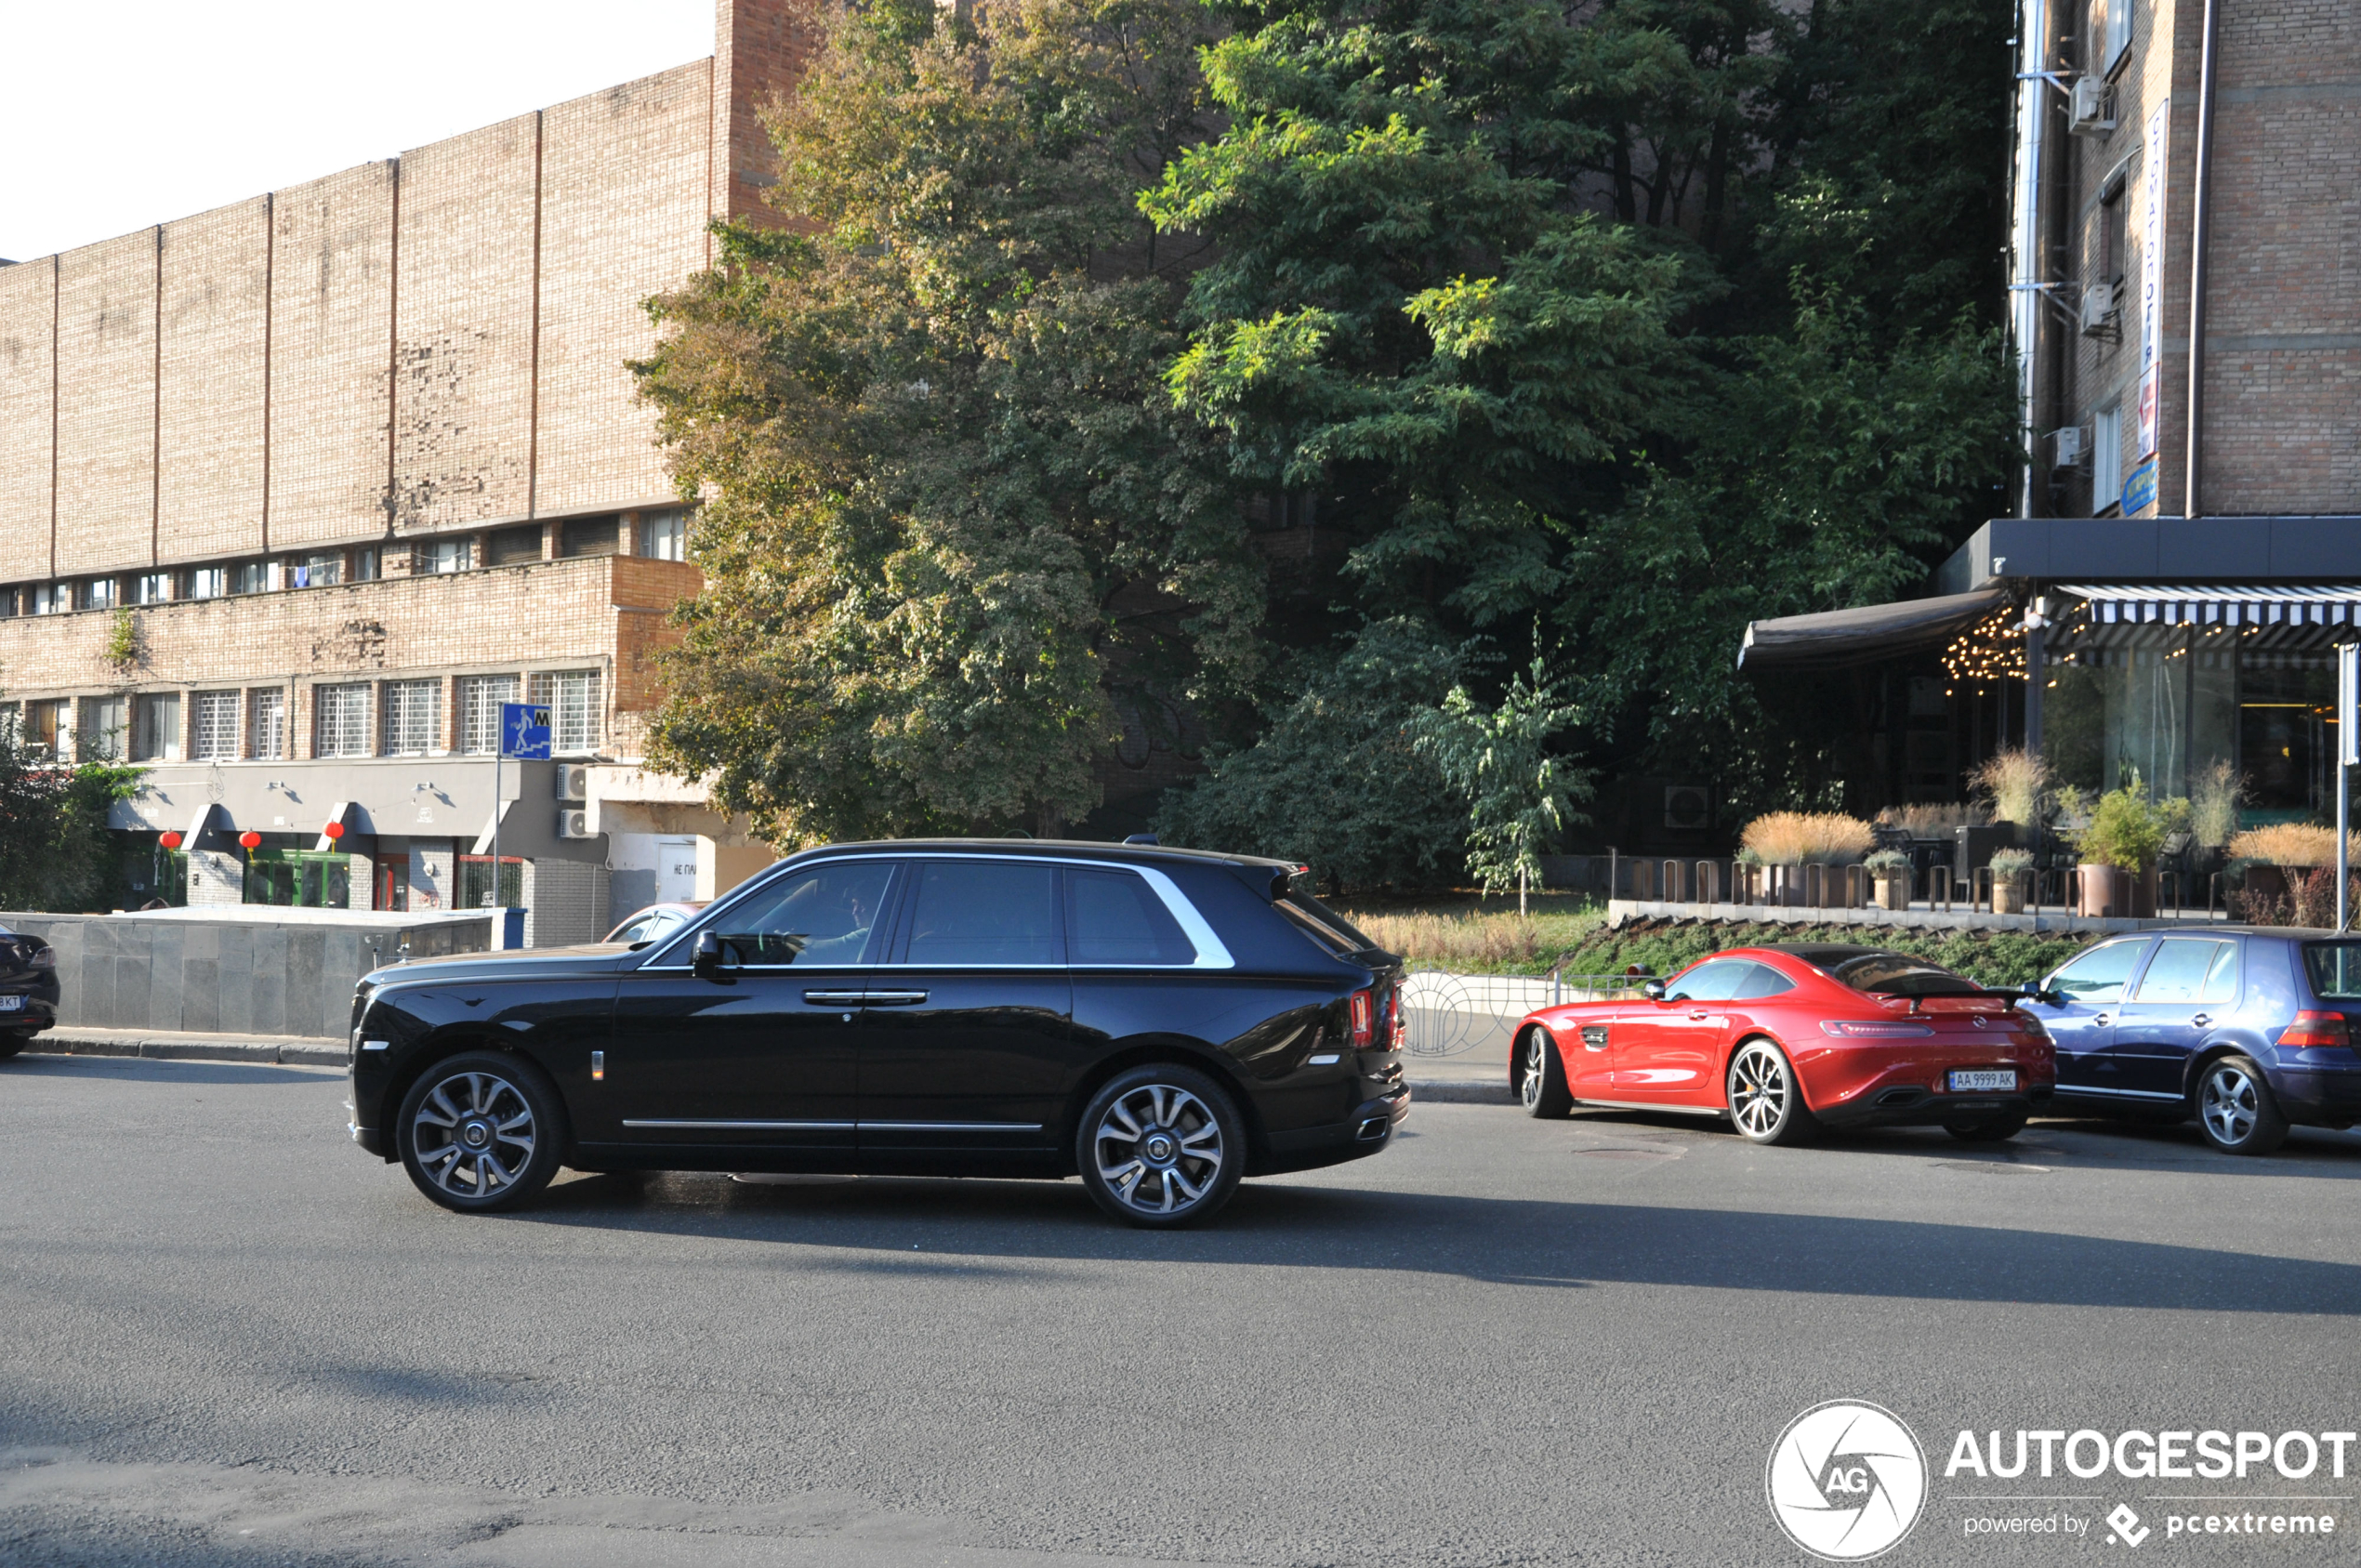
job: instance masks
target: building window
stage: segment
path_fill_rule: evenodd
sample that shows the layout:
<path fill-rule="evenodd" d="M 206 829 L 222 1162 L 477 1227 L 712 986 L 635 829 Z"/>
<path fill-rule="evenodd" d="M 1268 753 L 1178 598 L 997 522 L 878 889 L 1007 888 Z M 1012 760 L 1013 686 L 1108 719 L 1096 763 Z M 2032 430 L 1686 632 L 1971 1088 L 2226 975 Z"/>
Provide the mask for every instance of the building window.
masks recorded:
<path fill-rule="evenodd" d="M 63 584 L 44 584 L 35 586 L 33 594 L 33 613 L 39 615 L 64 613 L 72 608 L 71 586 Z"/>
<path fill-rule="evenodd" d="M 91 610 L 112 609 L 118 604 L 119 591 L 117 581 L 112 578 L 94 578 L 86 582 L 83 586 L 81 608 Z"/>
<path fill-rule="evenodd" d="M 137 700 L 132 758 L 134 761 L 177 761 L 182 758 L 181 705 L 178 692 L 140 695 Z"/>
<path fill-rule="evenodd" d="M 26 744 L 41 757 L 49 759 L 62 759 L 71 738 L 71 705 L 65 701 L 37 701 L 26 704 L 22 734 Z"/>
<path fill-rule="evenodd" d="M 380 552 L 376 547 L 358 548 L 352 552 L 352 581 L 363 582 L 378 580 L 381 574 L 381 562 Z"/>
<path fill-rule="evenodd" d="M 414 547 L 414 574 L 441 574 L 468 571 L 472 563 L 471 541 L 464 537 L 422 541 Z"/>
<path fill-rule="evenodd" d="M 499 747 L 501 705 L 517 701 L 517 679 L 512 676 L 464 677 L 459 683 L 461 713 L 461 750 L 468 755 L 494 755 Z"/>
<path fill-rule="evenodd" d="M 130 580 L 130 601 L 136 604 L 146 605 L 169 601 L 173 597 L 173 573 L 165 571 L 137 575 Z"/>
<path fill-rule="evenodd" d="M 126 700 L 120 695 L 82 699 L 77 742 L 77 758 L 83 760 L 114 760 L 123 758 L 128 738 L 128 711 Z"/>
<path fill-rule="evenodd" d="M 542 532 L 539 527 L 527 525 L 495 531 L 486 536 L 486 565 L 495 567 L 532 562 L 542 559 Z"/>
<path fill-rule="evenodd" d="M 0 618 L 17 616 L 20 613 L 20 590 L 12 586 L 0 589 Z"/>
<path fill-rule="evenodd" d="M 584 753 L 596 750 L 600 738 L 600 679 L 598 671 L 567 671 L 534 674 L 532 678 L 528 701 L 551 707 L 552 750 L 561 753 Z"/>
<path fill-rule="evenodd" d="M 194 696 L 194 756 L 197 760 L 211 761 L 235 760 L 240 755 L 241 727 L 240 693 L 236 691 L 201 692 Z"/>
<path fill-rule="evenodd" d="M 286 756 L 286 697 L 284 688 L 263 688 L 251 690 L 247 705 L 249 731 L 250 756 L 257 759 L 280 759 Z"/>
<path fill-rule="evenodd" d="M 2119 502 L 2123 484 L 2121 455 L 2121 406 L 2116 405 L 2098 412 L 2093 420 L 2092 505 L 2094 516 Z"/>
<path fill-rule="evenodd" d="M 341 551 L 310 552 L 294 560 L 288 567 L 288 586 L 292 587 L 336 586 L 342 581 L 344 560 Z"/>
<path fill-rule="evenodd" d="M 385 752 L 389 755 L 423 755 L 437 748 L 441 682 L 433 680 L 389 682 L 385 688 Z"/>
<path fill-rule="evenodd" d="M 193 600 L 207 600 L 223 597 L 230 592 L 230 573 L 228 569 L 218 567 L 196 568 L 188 573 L 188 597 Z"/>
<path fill-rule="evenodd" d="M 561 555 L 566 557 L 608 556 L 622 553 L 619 545 L 622 524 L 614 514 L 570 520 L 561 524 L 560 543 Z"/>
<path fill-rule="evenodd" d="M 2091 10 L 2090 37 L 2098 55 L 2093 69 L 2102 72 L 2111 72 L 2127 54 L 2131 41 L 2134 0 L 2094 0 Z"/>
<path fill-rule="evenodd" d="M 370 756 L 370 688 L 364 683 L 315 687 L 316 715 L 314 756 L 322 758 L 350 758 Z"/>
<path fill-rule="evenodd" d="M 685 560 L 689 514 L 683 509 L 674 508 L 643 513 L 639 525 L 639 554 L 646 558 L 679 561 Z"/>

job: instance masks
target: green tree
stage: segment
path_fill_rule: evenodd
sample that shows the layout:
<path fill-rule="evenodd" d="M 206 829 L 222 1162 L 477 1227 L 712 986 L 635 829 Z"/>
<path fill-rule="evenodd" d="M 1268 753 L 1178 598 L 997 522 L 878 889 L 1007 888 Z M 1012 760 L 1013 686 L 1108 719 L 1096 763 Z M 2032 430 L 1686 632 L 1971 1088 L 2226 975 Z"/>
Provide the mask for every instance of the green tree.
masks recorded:
<path fill-rule="evenodd" d="M 56 766 L 24 746 L 13 716 L 0 715 L 0 908 L 36 911 L 77 911 L 100 908 L 112 889 L 119 850 L 107 826 L 110 807 L 135 795 L 145 770 L 94 763 L 69 770 Z"/>
<path fill-rule="evenodd" d="M 1434 758 L 1451 787 L 1468 801 L 1467 865 L 1489 892 L 1518 888 L 1522 913 L 1525 887 L 1541 882 L 1540 856 L 1570 822 L 1588 821 L 1573 809 L 1594 792 L 1590 775 L 1549 752 L 1548 743 L 1581 719 L 1579 706 L 1562 701 L 1537 656 L 1527 670 L 1513 677 L 1497 707 L 1485 711 L 1463 686 L 1454 686 L 1438 707 L 1414 722 L 1414 748 Z"/>
<path fill-rule="evenodd" d="M 1182 0 L 1030 0 L 982 9 L 973 24 L 921 0 L 842 11 L 799 93 L 768 124 L 784 157 L 772 204 L 808 219 L 807 232 L 725 231 L 722 267 L 653 304 L 665 339 L 638 371 L 686 492 L 708 494 L 692 545 L 709 588 L 686 609 L 651 753 L 662 766 L 715 779 L 715 798 L 777 843 L 933 829 L 996 829 L 1019 823 L 1053 832 L 1097 803 L 1092 767 L 1144 693 L 1216 703 L 1256 673 L 1261 579 L 1215 438 L 1168 402 L 1159 376 L 1179 348 L 1168 270 L 1187 265 L 1186 247 L 1159 246 L 1133 204 L 1201 112 L 1194 60 L 1207 19 Z"/>

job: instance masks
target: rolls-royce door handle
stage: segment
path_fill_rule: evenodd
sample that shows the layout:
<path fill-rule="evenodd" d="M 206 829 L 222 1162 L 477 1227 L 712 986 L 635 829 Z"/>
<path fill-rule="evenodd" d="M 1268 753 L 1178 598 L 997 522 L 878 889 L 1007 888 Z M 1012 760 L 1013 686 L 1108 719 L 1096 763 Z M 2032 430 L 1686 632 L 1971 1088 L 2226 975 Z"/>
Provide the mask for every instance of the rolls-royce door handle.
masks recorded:
<path fill-rule="evenodd" d="M 878 1007 L 917 1006 L 926 1003 L 929 995 L 926 991 L 909 990 L 873 990 L 864 994 L 864 1000 L 866 1006 Z"/>
<path fill-rule="evenodd" d="M 860 990 L 805 990 L 803 999 L 809 1005 L 830 1008 L 860 1007 L 864 1002 L 864 993 Z"/>

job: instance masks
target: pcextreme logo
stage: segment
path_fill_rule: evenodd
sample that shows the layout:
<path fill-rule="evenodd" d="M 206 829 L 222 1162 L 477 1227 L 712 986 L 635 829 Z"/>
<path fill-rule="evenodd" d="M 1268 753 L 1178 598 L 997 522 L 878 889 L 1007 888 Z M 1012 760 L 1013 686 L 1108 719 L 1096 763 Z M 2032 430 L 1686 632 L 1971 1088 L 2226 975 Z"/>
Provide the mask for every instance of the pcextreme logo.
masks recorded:
<path fill-rule="evenodd" d="M 1775 1442 L 1766 1470 L 1766 1494 L 1774 1517 L 1796 1545 L 1824 1561 L 1853 1561 L 1875 1558 L 1902 1541 L 1917 1522 L 1927 1494 L 1927 1463 L 1914 1434 L 1897 1416 L 1877 1405 L 1857 1400 L 1837 1400 L 1814 1406 L 1792 1420 Z"/>

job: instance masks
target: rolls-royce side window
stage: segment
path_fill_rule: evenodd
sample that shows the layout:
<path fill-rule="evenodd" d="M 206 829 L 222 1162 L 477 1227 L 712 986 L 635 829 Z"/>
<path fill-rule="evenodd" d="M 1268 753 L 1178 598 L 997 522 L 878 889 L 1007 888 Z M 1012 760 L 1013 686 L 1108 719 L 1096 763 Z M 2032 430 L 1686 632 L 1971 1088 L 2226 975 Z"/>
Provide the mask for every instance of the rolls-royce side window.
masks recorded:
<path fill-rule="evenodd" d="M 1054 868 L 1046 864 L 971 859 L 921 863 L 918 867 L 904 964 L 915 966 L 1028 966 L 1059 964 Z"/>
<path fill-rule="evenodd" d="M 880 859 L 832 863 L 785 878 L 769 889 L 724 912 L 712 928 L 741 963 L 747 966 L 838 965 L 863 963 L 875 933 L 890 876 L 890 863 Z"/>
<path fill-rule="evenodd" d="M 1191 966 L 1197 961 L 1197 951 L 1161 898 L 1140 875 L 1128 871 L 1090 871 L 1068 868 L 1069 961 L 1076 966 Z"/>

